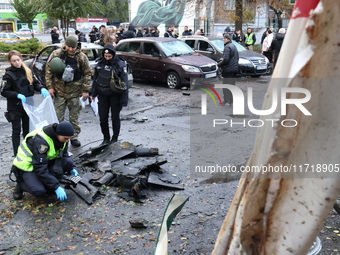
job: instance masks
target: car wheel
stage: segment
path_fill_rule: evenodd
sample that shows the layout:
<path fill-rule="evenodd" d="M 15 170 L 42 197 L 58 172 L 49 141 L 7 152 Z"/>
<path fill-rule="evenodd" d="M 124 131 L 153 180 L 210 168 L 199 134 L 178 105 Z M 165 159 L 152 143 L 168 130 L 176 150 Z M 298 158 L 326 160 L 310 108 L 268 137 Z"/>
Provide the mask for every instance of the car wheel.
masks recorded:
<path fill-rule="evenodd" d="M 167 86 L 172 89 L 174 89 L 180 86 L 180 79 L 177 73 L 175 72 L 169 72 L 167 75 L 166 80 Z"/>

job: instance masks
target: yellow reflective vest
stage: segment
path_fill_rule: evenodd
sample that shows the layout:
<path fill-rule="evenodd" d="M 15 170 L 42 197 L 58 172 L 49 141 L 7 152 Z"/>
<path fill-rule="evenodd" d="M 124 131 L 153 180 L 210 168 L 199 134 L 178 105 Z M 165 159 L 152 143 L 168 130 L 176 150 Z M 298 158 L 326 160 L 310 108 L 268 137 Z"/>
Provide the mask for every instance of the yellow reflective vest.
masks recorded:
<path fill-rule="evenodd" d="M 27 145 L 27 139 L 31 137 L 33 137 L 37 135 L 41 136 L 47 143 L 49 147 L 47 151 L 47 160 L 49 160 L 54 159 L 58 157 L 60 153 L 60 151 L 65 149 L 66 144 L 65 142 L 63 148 L 56 151 L 54 145 L 52 138 L 50 138 L 41 128 L 39 129 L 34 130 L 27 135 L 24 140 L 21 144 L 18 149 L 18 152 L 13 162 L 13 166 L 14 165 L 18 168 L 24 171 L 33 171 L 32 158 L 33 154 Z"/>
<path fill-rule="evenodd" d="M 250 45 L 254 44 L 253 43 L 253 33 L 248 34 L 250 35 L 246 34 L 245 33 L 245 37 L 246 39 L 245 44 Z"/>

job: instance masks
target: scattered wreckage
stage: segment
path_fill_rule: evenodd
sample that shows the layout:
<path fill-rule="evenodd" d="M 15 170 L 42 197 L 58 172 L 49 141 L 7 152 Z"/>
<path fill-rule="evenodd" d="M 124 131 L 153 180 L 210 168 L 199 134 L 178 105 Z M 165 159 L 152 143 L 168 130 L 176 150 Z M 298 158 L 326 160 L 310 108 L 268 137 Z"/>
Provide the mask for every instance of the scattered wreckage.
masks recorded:
<path fill-rule="evenodd" d="M 105 196 L 100 187 L 107 186 L 111 186 L 120 187 L 126 193 L 121 193 L 120 196 L 127 200 L 141 203 L 146 201 L 146 189 L 152 186 L 156 186 L 173 189 L 184 190 L 183 186 L 178 178 L 165 171 L 160 167 L 168 162 L 159 153 L 158 148 L 145 148 L 141 146 L 136 146 L 128 142 L 118 143 L 99 146 L 90 149 L 78 155 L 73 158 L 74 162 L 84 170 L 82 177 L 64 176 L 61 181 L 65 186 L 65 188 L 70 189 L 74 192 L 88 204 L 92 204 L 96 199 Z"/>

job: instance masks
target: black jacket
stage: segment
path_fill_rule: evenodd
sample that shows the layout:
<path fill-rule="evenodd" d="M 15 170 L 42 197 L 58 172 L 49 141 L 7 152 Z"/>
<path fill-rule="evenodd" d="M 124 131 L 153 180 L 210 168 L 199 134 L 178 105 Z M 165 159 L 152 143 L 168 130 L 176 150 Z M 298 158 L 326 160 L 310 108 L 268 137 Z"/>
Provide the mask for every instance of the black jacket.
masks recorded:
<path fill-rule="evenodd" d="M 57 34 L 53 29 L 51 32 L 51 36 L 52 44 L 59 43 L 60 43 L 61 39 L 59 39 L 59 34 Z"/>
<path fill-rule="evenodd" d="M 190 36 L 193 34 L 191 32 L 187 30 L 188 31 L 183 31 L 182 36 Z"/>
<path fill-rule="evenodd" d="M 5 83 L 1 95 L 7 98 L 7 111 L 19 111 L 24 112 L 21 100 L 17 98 L 17 94 L 22 94 L 27 97 L 34 95 L 34 90 L 39 91 L 39 93 L 44 86 L 40 84 L 38 80 L 33 77 L 33 83 L 34 84 L 30 85 L 26 77 L 26 73 L 23 67 L 19 68 L 13 67 L 15 66 L 11 66 L 6 69 L 6 73 L 3 77 L 3 83 Z"/>
<path fill-rule="evenodd" d="M 143 32 L 140 30 L 138 30 L 136 36 L 137 37 L 143 37 Z"/>
<path fill-rule="evenodd" d="M 280 33 L 279 32 L 273 40 L 272 42 L 269 51 L 274 53 L 274 63 L 276 63 L 277 59 L 278 59 L 281 48 L 284 40 L 285 34 Z"/>
<path fill-rule="evenodd" d="M 224 74 L 235 74 L 239 72 L 239 68 L 238 64 L 239 56 L 238 51 L 235 45 L 230 41 L 225 44 L 223 54 L 223 60 L 217 65 L 221 68 L 222 72 L 222 76 L 224 76 Z"/>
<path fill-rule="evenodd" d="M 164 37 L 173 37 L 172 31 L 171 30 L 167 30 L 164 34 Z"/>
<path fill-rule="evenodd" d="M 150 32 L 148 27 L 144 28 L 144 33 L 143 37 L 152 37 L 152 34 Z"/>
<path fill-rule="evenodd" d="M 278 33 L 275 38 L 274 38 L 270 47 L 270 50 L 277 53 L 278 54 L 280 52 L 283 42 L 285 35 L 286 34 Z"/>
<path fill-rule="evenodd" d="M 152 30 L 151 33 L 152 37 L 159 37 L 159 34 L 157 30 Z"/>
<path fill-rule="evenodd" d="M 131 38 L 135 38 L 136 36 L 135 29 L 133 25 L 129 25 L 129 26 L 128 30 L 123 32 L 122 38 L 124 39 Z"/>
<path fill-rule="evenodd" d="M 80 34 L 78 34 L 78 42 L 87 42 L 86 37 L 84 33 L 80 32 Z"/>
<path fill-rule="evenodd" d="M 98 33 L 95 31 L 91 30 L 90 34 L 89 32 L 89 36 L 91 43 L 92 43 L 98 39 Z"/>
<path fill-rule="evenodd" d="M 241 34 L 239 35 L 235 32 L 234 34 L 233 32 L 233 36 L 232 39 L 237 42 L 240 43 L 242 42 L 241 38 L 242 40 L 242 35 Z"/>
<path fill-rule="evenodd" d="M 106 66 L 110 66 L 119 77 L 123 81 L 128 85 L 128 79 L 127 74 L 124 69 L 125 65 L 125 62 L 115 54 L 116 50 L 112 44 L 108 43 L 105 47 L 103 51 L 103 55 L 105 51 L 105 49 L 111 50 L 109 51 L 114 52 L 114 54 L 113 58 L 109 61 L 107 61 L 103 56 L 99 61 L 97 65 L 96 65 L 93 79 L 93 83 L 91 95 L 94 97 L 98 96 L 97 95 L 111 96 L 115 96 L 118 95 L 114 93 L 110 88 L 111 87 L 104 87 L 99 85 L 98 81 L 98 77 L 101 70 L 105 69 Z M 128 102 L 128 87 L 119 97 L 121 107 L 126 106 L 127 106 Z"/>
<path fill-rule="evenodd" d="M 50 189 L 55 191 L 60 185 L 58 179 L 50 172 L 49 167 L 49 160 L 45 157 L 47 157 L 47 152 L 49 148 L 47 141 L 40 136 L 36 135 L 27 141 L 27 145 L 33 154 L 32 159 L 33 170 L 38 177 L 40 181 Z M 43 130 L 53 141 L 54 146 L 56 150 L 62 149 L 64 145 L 63 143 L 60 143 L 55 132 L 56 131 L 57 123 L 55 123 L 47 126 L 43 127 Z M 62 152 L 62 157 L 68 157 L 68 144 L 66 144 L 65 148 Z M 45 153 L 41 153 L 41 147 L 42 145 L 48 148 Z M 64 171 L 61 168 L 60 171 Z"/>

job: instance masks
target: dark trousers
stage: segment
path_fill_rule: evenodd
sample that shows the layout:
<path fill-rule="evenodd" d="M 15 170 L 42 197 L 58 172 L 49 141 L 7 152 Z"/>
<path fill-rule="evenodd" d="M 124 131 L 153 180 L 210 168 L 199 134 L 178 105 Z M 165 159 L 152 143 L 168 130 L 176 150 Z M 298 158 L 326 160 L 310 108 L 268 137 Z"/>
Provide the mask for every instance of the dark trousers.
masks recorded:
<path fill-rule="evenodd" d="M 234 73 L 222 73 L 223 80 L 223 84 L 231 85 L 235 85 L 236 83 L 236 74 Z M 233 104 L 233 99 L 232 94 L 229 89 L 223 89 L 224 100 L 224 104 L 225 103 Z"/>
<path fill-rule="evenodd" d="M 107 96 L 103 95 L 99 95 L 98 100 L 98 108 L 100 123 L 101 130 L 105 140 L 110 140 L 109 122 L 109 113 L 111 107 L 111 114 L 113 133 L 112 139 L 117 141 L 120 131 L 121 122 L 120 119 L 120 112 L 122 107 L 120 105 L 120 95 L 116 94 L 118 95 L 113 95 Z"/>
<path fill-rule="evenodd" d="M 11 124 L 12 122 L 12 143 L 14 154 L 14 156 L 16 156 L 20 142 L 20 140 L 21 128 L 22 130 L 23 139 L 29 132 L 29 119 L 28 115 L 24 112 L 18 112 L 14 111 L 8 113 L 11 115 L 12 119 Z"/>
<path fill-rule="evenodd" d="M 39 178 L 39 177 L 34 171 L 30 172 L 24 171 L 19 170 L 20 174 L 20 176 L 17 180 L 18 183 L 23 191 L 27 192 L 31 194 L 36 197 L 46 194 L 49 190 Z M 49 168 L 56 166 L 54 165 L 58 165 L 58 167 L 62 167 L 63 172 L 70 172 L 73 168 L 73 162 L 71 158 L 67 157 L 49 161 Z"/>
<path fill-rule="evenodd" d="M 272 52 L 268 51 L 264 51 L 263 54 L 263 55 L 267 57 L 270 63 L 272 63 L 273 55 L 272 57 Z"/>

